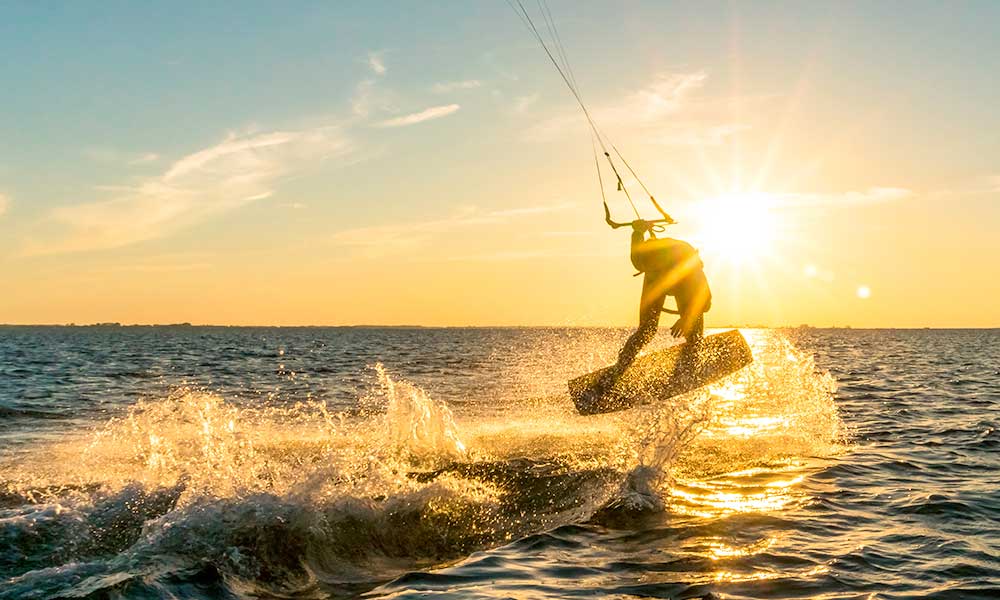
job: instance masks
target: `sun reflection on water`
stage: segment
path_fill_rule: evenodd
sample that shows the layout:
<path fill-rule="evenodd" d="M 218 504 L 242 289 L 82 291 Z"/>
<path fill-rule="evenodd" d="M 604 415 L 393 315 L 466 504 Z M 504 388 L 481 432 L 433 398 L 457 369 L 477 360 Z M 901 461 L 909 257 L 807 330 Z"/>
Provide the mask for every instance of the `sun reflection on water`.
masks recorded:
<path fill-rule="evenodd" d="M 830 399 L 836 384 L 828 374 L 817 373 L 811 356 L 798 350 L 782 336 L 763 330 L 744 330 L 744 334 L 754 355 L 754 363 L 735 376 L 709 387 L 713 417 L 696 441 L 679 458 L 671 494 L 671 508 L 679 514 L 708 518 L 718 518 L 741 513 L 771 513 L 801 505 L 810 497 L 802 488 L 808 474 L 817 467 L 812 457 L 831 456 L 841 452 L 842 430 L 835 406 Z"/>
<path fill-rule="evenodd" d="M 701 436 L 700 448 L 696 448 L 694 454 L 707 463 L 714 458 L 722 468 L 729 463 L 721 449 L 741 454 L 741 449 L 751 449 L 762 445 L 774 447 L 778 452 L 763 464 L 720 473 L 714 473 L 707 477 L 677 478 L 671 491 L 671 508 L 679 514 L 705 518 L 721 518 L 732 514 L 751 513 L 771 513 L 799 505 L 809 498 L 798 486 L 805 480 L 808 465 L 801 459 L 781 455 L 780 446 L 799 424 L 797 414 L 761 414 L 761 407 L 755 407 L 744 386 L 737 381 L 714 387 L 712 391 L 716 398 L 716 416 Z"/>
<path fill-rule="evenodd" d="M 708 543 L 707 556 L 713 560 L 751 556 L 765 551 L 772 547 L 778 540 L 777 536 L 772 536 L 741 547 L 732 546 L 720 541 L 713 541 Z"/>
<path fill-rule="evenodd" d="M 746 573 L 742 573 L 725 570 L 721 570 L 714 573 L 714 581 L 719 582 L 736 583 L 740 582 L 757 581 L 781 578 L 785 579 L 789 577 L 790 573 L 786 571 L 758 570 Z M 829 572 L 829 568 L 825 565 L 818 565 L 795 575 L 796 577 L 803 578 L 811 577 Z"/>
<path fill-rule="evenodd" d="M 716 532 L 713 538 L 685 546 L 686 553 L 715 563 L 705 575 L 707 582 L 734 584 L 777 579 L 821 577 L 830 570 L 826 565 L 810 565 L 789 570 L 760 567 L 769 560 L 758 556 L 781 552 L 787 541 L 783 530 L 766 524 L 764 530 L 754 527 L 758 516 L 778 516 L 807 505 L 823 486 L 809 478 L 845 449 L 845 436 L 832 396 L 836 386 L 830 375 L 817 370 L 811 356 L 799 351 L 781 336 L 769 331 L 751 330 L 744 332 L 754 356 L 754 363 L 733 377 L 709 387 L 711 417 L 700 434 L 677 458 L 666 504 L 671 515 L 705 522 Z"/>
<path fill-rule="evenodd" d="M 672 510 L 683 515 L 715 519 L 734 514 L 751 513 L 770 513 L 800 505 L 808 500 L 808 496 L 796 488 L 797 484 L 803 480 L 803 475 L 791 479 L 772 481 L 752 486 L 735 484 L 730 482 L 703 482 L 679 484 L 671 490 L 672 501 L 671 506 Z"/>

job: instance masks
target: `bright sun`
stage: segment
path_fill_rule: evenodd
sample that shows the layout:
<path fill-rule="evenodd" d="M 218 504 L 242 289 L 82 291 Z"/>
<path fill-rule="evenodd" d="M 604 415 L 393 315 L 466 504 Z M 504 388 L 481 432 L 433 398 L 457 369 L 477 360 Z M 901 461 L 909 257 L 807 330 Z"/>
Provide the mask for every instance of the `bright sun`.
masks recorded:
<path fill-rule="evenodd" d="M 767 194 L 759 193 L 735 193 L 707 199 L 692 207 L 693 224 L 696 228 L 691 237 L 703 255 L 724 260 L 736 264 L 743 264 L 756 261 L 771 253 L 777 229 L 774 198 Z"/>

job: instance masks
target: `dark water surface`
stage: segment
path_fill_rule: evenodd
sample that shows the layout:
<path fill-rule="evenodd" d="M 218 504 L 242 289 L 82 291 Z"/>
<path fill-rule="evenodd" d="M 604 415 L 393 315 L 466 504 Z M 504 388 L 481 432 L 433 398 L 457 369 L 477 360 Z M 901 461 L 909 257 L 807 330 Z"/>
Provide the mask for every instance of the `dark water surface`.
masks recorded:
<path fill-rule="evenodd" d="M 417 598 L 696 598 L 998 598 L 1000 586 L 1000 330 L 745 330 L 756 361 L 742 372 L 697 393 L 613 415 L 582 418 L 573 412 L 565 391 L 565 380 L 611 361 L 628 331 L 599 329 L 163 328 L 0 327 L 0 598 Z"/>

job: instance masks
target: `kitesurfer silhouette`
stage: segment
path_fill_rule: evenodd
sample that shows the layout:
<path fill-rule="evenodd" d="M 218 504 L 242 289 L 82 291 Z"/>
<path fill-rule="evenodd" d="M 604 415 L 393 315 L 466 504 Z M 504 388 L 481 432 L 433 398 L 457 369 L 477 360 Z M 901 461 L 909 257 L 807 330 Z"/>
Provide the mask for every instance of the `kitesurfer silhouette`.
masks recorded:
<path fill-rule="evenodd" d="M 646 377 L 636 376 L 636 383 L 645 384 L 655 379 L 653 393 L 666 397 L 694 389 L 745 366 L 753 360 L 749 348 L 738 331 L 715 340 L 708 338 L 703 343 L 704 315 L 711 307 L 711 292 L 697 251 L 684 241 L 654 235 L 676 222 L 660 205 L 634 169 L 618 149 L 598 127 L 581 94 L 554 21 L 544 1 L 539 0 L 539 7 L 545 26 L 540 29 L 521 0 L 509 3 L 539 44 L 578 103 L 590 128 L 592 151 L 607 224 L 613 229 L 632 226 L 631 261 L 644 278 L 640 306 L 639 326 L 623 346 L 615 365 L 568 381 L 571 396 L 580 414 L 594 414 L 624 409 L 632 406 L 637 398 L 622 386 L 618 391 L 615 386 L 643 347 L 651 341 L 658 327 L 660 312 L 670 312 L 680 317 L 670 330 L 674 336 L 686 338 L 687 343 L 645 371 Z M 623 193 L 637 219 L 631 223 L 612 220 L 607 200 L 599 155 L 606 159 L 618 191 Z M 611 150 L 643 190 L 662 218 L 644 221 L 612 157 Z M 663 305 L 668 294 L 676 299 L 678 310 L 664 310 Z M 546 40 L 542 30 L 548 31 L 550 39 Z"/>
<path fill-rule="evenodd" d="M 683 337 L 692 344 L 701 340 L 704 328 L 704 315 L 711 307 L 711 293 L 698 251 L 686 242 L 670 238 L 658 238 L 651 234 L 653 224 L 640 219 L 632 222 L 630 256 L 633 266 L 644 275 L 639 311 L 639 325 L 620 351 L 617 363 L 613 370 L 615 378 L 626 370 L 643 347 L 650 342 L 656 333 L 661 312 L 679 313 L 679 319 L 671 326 L 671 334 L 675 337 Z M 663 307 L 666 296 L 673 296 L 677 303 L 677 312 Z"/>

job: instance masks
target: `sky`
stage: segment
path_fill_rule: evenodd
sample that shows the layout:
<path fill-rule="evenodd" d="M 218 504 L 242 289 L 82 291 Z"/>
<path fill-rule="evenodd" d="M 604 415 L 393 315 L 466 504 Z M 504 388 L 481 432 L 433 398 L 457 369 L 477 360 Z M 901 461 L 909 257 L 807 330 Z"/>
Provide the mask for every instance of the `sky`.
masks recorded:
<path fill-rule="evenodd" d="M 633 325 L 641 283 L 628 261 L 628 230 L 605 225 L 590 133 L 581 111 L 545 54 L 506 0 L 472 2 L 8 3 L 0 27 L 4 103 L 0 128 L 0 323 L 178 323 L 245 325 Z M 701 253 L 714 296 L 706 326 L 1000 327 L 1000 78 L 1000 2 L 601 2 L 548 0 L 582 97 L 602 130 L 677 223 L 662 234 L 690 241 Z M 603 164 L 604 191 L 616 220 L 636 218 Z M 641 216 L 657 216 L 635 179 L 621 170 Z M 543 28 L 538 3 L 524 5 Z"/>

